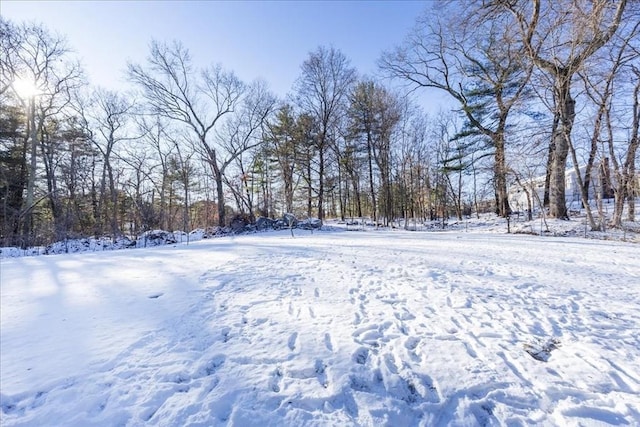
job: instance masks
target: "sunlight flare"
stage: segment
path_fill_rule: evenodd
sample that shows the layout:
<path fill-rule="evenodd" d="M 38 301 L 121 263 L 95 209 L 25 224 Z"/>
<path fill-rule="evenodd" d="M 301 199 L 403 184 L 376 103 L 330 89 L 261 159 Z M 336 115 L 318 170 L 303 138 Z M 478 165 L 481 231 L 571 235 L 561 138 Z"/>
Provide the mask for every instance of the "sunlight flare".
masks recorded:
<path fill-rule="evenodd" d="M 14 80 L 12 85 L 15 92 L 20 98 L 27 99 L 35 96 L 41 93 L 41 91 L 38 86 L 33 80 L 28 78 L 19 77 Z"/>

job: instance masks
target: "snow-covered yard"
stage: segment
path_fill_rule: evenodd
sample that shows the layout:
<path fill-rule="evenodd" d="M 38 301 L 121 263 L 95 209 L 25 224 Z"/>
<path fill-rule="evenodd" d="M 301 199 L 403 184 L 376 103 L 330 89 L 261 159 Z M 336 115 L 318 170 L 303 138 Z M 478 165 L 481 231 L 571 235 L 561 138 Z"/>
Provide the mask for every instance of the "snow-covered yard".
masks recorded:
<path fill-rule="evenodd" d="M 270 232 L 147 249 L 1 259 L 1 426 L 28 425 L 296 426 L 583 425 L 640 425 L 640 246 L 630 243 L 581 239 L 466 232 L 330 231 Z"/>

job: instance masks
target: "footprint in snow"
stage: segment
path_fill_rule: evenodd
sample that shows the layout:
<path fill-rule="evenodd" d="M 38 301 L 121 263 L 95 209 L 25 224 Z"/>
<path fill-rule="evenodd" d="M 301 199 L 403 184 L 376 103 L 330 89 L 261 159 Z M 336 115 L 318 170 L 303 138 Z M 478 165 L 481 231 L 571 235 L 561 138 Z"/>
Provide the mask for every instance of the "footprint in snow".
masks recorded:
<path fill-rule="evenodd" d="M 223 327 L 221 331 L 221 336 L 224 343 L 225 341 L 225 343 L 229 341 L 230 337 L 229 335 L 231 331 L 231 328 L 229 327 Z"/>
<path fill-rule="evenodd" d="M 369 357 L 369 351 L 367 348 L 361 347 L 353 354 L 352 358 L 357 364 L 364 365 L 367 361 Z"/>
<path fill-rule="evenodd" d="M 288 340 L 288 346 L 291 351 L 294 351 L 296 347 L 296 343 L 298 335 L 298 334 L 299 333 L 295 332 L 293 333 L 292 333 Z"/>
<path fill-rule="evenodd" d="M 281 384 L 283 377 L 283 372 L 281 368 L 277 367 L 271 375 L 271 377 L 269 383 L 269 387 L 273 392 L 278 393 L 281 391 Z"/>
<path fill-rule="evenodd" d="M 149 300 L 150 299 L 157 299 L 165 294 L 162 292 L 158 292 L 148 295 Z"/>
<path fill-rule="evenodd" d="M 319 382 L 324 388 L 328 388 L 328 380 L 326 372 L 327 365 L 320 359 L 317 359 L 315 363 L 315 373 L 317 374 L 317 378 Z"/>
<path fill-rule="evenodd" d="M 395 358 L 392 354 L 388 353 L 386 353 L 383 357 L 384 362 L 388 371 L 392 373 L 397 375 L 399 371 L 396 363 Z"/>
<path fill-rule="evenodd" d="M 546 362 L 550 359 L 552 351 L 557 349 L 561 346 L 560 341 L 556 338 L 551 338 L 543 342 L 539 340 L 533 343 L 525 343 L 524 348 L 527 353 L 536 360 Z"/>
<path fill-rule="evenodd" d="M 354 325 L 358 325 L 360 324 L 362 319 L 361 318 L 360 314 L 356 312 L 354 316 L 354 320 L 353 323 Z"/>
<path fill-rule="evenodd" d="M 330 333 L 325 333 L 324 338 L 325 347 L 330 351 L 333 352 L 334 350 L 333 344 L 332 342 Z"/>
<path fill-rule="evenodd" d="M 405 341 L 404 346 L 409 350 L 415 350 L 419 343 L 420 343 L 420 339 L 416 337 L 410 337 Z"/>

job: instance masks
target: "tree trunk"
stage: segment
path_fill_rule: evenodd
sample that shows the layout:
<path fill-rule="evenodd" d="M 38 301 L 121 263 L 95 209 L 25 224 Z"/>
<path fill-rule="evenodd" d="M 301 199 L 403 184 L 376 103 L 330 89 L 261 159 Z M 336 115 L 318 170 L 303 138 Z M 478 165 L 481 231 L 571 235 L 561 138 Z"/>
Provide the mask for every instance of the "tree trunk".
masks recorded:
<path fill-rule="evenodd" d="M 568 214 L 566 204 L 565 178 L 566 165 L 570 144 L 571 132 L 575 117 L 575 102 L 571 96 L 570 91 L 570 79 L 569 72 L 565 69 L 555 75 L 556 107 L 555 113 L 558 117 L 558 128 L 554 131 L 552 143 L 553 145 L 553 151 L 551 161 L 551 166 L 549 200 L 549 214 L 551 218 L 568 219 Z"/>
<path fill-rule="evenodd" d="M 359 181 L 355 175 L 352 180 L 352 184 L 354 191 L 354 195 L 356 203 L 356 213 L 358 217 L 362 217 L 362 209 L 361 196 L 359 188 Z"/>
<path fill-rule="evenodd" d="M 389 153 L 389 145 L 385 144 L 383 156 L 383 180 L 385 191 L 386 198 L 385 203 L 385 226 L 389 226 L 390 223 L 393 219 L 393 208 L 391 188 L 391 165 Z"/>
<path fill-rule="evenodd" d="M 626 177 L 628 205 L 627 220 L 631 222 L 635 222 L 635 199 L 636 195 L 638 178 L 636 174 L 636 164 L 637 152 L 640 147 L 640 71 L 634 69 L 635 76 L 638 78 L 634 91 L 633 118 L 632 133 L 624 169 L 626 173 Z"/>
<path fill-rule="evenodd" d="M 370 191 L 372 204 L 372 218 L 375 223 L 377 220 L 377 203 L 375 189 L 374 185 L 373 170 L 373 160 L 372 145 L 371 136 L 368 132 L 367 137 L 367 142 L 368 164 L 368 170 Z"/>
<path fill-rule="evenodd" d="M 118 217 L 118 195 L 115 186 L 115 181 L 112 168 L 109 162 L 107 164 L 109 183 L 109 188 L 111 199 L 111 215 L 110 222 L 112 237 L 114 239 L 121 234 L 119 226 Z"/>
<path fill-rule="evenodd" d="M 214 173 L 214 178 L 216 185 L 217 204 L 218 212 L 218 225 L 222 227 L 226 226 L 226 219 L 225 204 L 223 186 L 223 175 L 215 162 L 211 165 Z"/>
<path fill-rule="evenodd" d="M 591 139 L 591 143 L 589 155 L 585 170 L 583 186 L 583 192 L 588 195 L 589 193 L 589 188 L 591 184 L 591 178 L 593 167 L 595 163 L 597 151 L 598 140 L 599 138 L 602 120 L 604 113 L 605 105 L 606 104 L 602 103 L 599 108 L 595 120 L 593 134 Z M 585 209 L 588 208 L 588 205 L 584 205 Z"/>
<path fill-rule="evenodd" d="M 635 207 L 636 191 L 637 191 L 635 183 L 636 176 L 635 173 L 635 162 L 633 159 L 628 169 L 627 190 L 628 209 L 627 214 L 627 221 L 631 222 L 635 222 Z"/>
<path fill-rule="evenodd" d="M 343 189 L 343 184 L 345 184 L 345 187 L 348 186 L 348 180 L 343 180 L 342 177 L 343 172 L 343 168 L 340 161 L 338 161 L 338 191 L 339 205 L 340 217 L 343 222 L 345 218 L 346 193 Z"/>
<path fill-rule="evenodd" d="M 22 246 L 25 250 L 28 246 L 33 244 L 32 240 L 33 236 L 33 214 L 35 195 L 35 181 L 37 169 L 37 133 L 35 115 L 35 100 L 32 96 L 29 101 L 28 111 L 29 113 L 29 122 L 30 156 L 30 164 L 27 185 L 27 192 L 23 209 L 24 214 Z"/>
<path fill-rule="evenodd" d="M 581 199 L 583 205 L 585 209 L 589 226 L 592 231 L 602 231 L 600 226 L 596 224 L 589 203 L 588 192 L 588 186 L 584 183 L 583 183 L 579 168 L 577 156 L 576 151 L 571 143 L 570 148 L 578 185 L 580 189 Z"/>
<path fill-rule="evenodd" d="M 546 168 L 545 181 L 543 201 L 542 209 L 549 206 L 550 200 L 551 174 L 554 156 L 555 146 L 554 139 L 558 130 L 560 115 L 554 112 L 553 122 L 551 132 L 551 140 L 549 146 Z M 557 99 L 553 101 L 557 106 Z"/>
<path fill-rule="evenodd" d="M 502 217 L 507 218 L 511 213 L 511 209 L 509 203 L 508 197 L 506 173 L 507 169 L 505 151 L 504 130 L 505 124 L 501 123 L 498 128 L 498 130 L 493 136 L 493 140 L 495 147 L 495 168 L 494 172 L 496 184 L 496 189 L 498 214 Z M 475 184 L 475 168 L 474 170 L 474 186 Z"/>
<path fill-rule="evenodd" d="M 307 193 L 307 217 L 311 219 L 312 213 L 313 202 L 312 199 L 312 178 L 311 157 L 311 153 L 307 152 L 306 165 Z"/>
<path fill-rule="evenodd" d="M 96 176 L 96 161 L 95 156 L 92 156 L 91 187 L 91 199 L 92 209 L 94 221 L 94 235 L 97 237 L 101 236 L 102 232 L 100 224 L 100 203 L 97 189 Z"/>
<path fill-rule="evenodd" d="M 635 164 L 637 151 L 640 146 L 640 79 L 634 89 L 633 119 L 632 120 L 631 137 L 625 161 L 622 167 L 622 173 L 617 175 L 617 185 L 614 193 L 615 201 L 615 208 L 612 222 L 612 226 L 617 227 L 621 227 L 625 199 L 628 200 L 628 205 L 627 220 L 632 222 L 635 221 L 635 204 L 636 168 Z M 640 73 L 635 74 L 640 78 Z M 615 161 L 614 157 L 611 161 Z"/>
<path fill-rule="evenodd" d="M 324 208 L 323 204 L 324 200 L 324 179 L 325 159 L 325 155 L 324 148 L 325 144 L 323 143 L 319 151 L 319 170 L 318 168 L 319 176 L 318 199 L 318 219 L 323 220 L 324 218 Z"/>
<path fill-rule="evenodd" d="M 217 204 L 218 216 L 218 225 L 222 227 L 226 226 L 226 220 L 225 203 L 223 181 L 223 173 L 218 164 L 216 151 L 210 147 L 206 142 L 206 135 L 200 135 L 201 141 L 201 145 L 205 148 L 208 158 L 208 162 L 211 168 L 216 185 Z"/>
<path fill-rule="evenodd" d="M 189 204 L 189 191 L 188 178 L 185 171 L 183 176 L 184 196 L 184 200 L 183 223 L 183 230 L 187 235 L 187 245 L 189 242 L 190 231 Z"/>
<path fill-rule="evenodd" d="M 161 164 L 162 170 L 162 174 L 161 185 L 159 193 L 160 215 L 160 227 L 163 229 L 167 229 L 168 226 L 167 221 L 168 214 L 167 209 L 167 199 L 166 195 L 168 184 L 168 169 L 163 160 Z"/>
<path fill-rule="evenodd" d="M 42 141 L 41 148 L 47 184 L 49 204 L 54 223 L 54 241 L 62 241 L 66 236 L 67 233 L 63 210 L 58 195 L 57 181 L 54 168 L 54 164 L 55 162 L 53 144 L 49 137 L 42 136 Z"/>
<path fill-rule="evenodd" d="M 286 171 L 284 177 L 285 204 L 286 206 L 285 208 L 286 212 L 293 212 L 293 200 L 294 196 L 293 185 L 293 178 L 292 173 L 290 174 Z"/>

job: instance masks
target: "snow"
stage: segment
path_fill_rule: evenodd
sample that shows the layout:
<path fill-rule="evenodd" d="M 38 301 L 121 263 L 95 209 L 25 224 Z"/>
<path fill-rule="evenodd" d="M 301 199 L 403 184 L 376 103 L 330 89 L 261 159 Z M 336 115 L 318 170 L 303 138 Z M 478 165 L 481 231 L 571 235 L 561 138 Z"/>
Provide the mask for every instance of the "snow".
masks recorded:
<path fill-rule="evenodd" d="M 288 230 L 218 238 L 151 248 L 0 259 L 0 389 L 2 426 L 53 425 L 271 426 L 296 425 L 426 426 L 525 425 L 640 425 L 640 266 L 638 245 L 630 242 L 504 233 L 503 224 L 491 224 L 478 231 L 410 232 L 399 230 L 348 231 L 333 226 L 321 231 Z"/>

